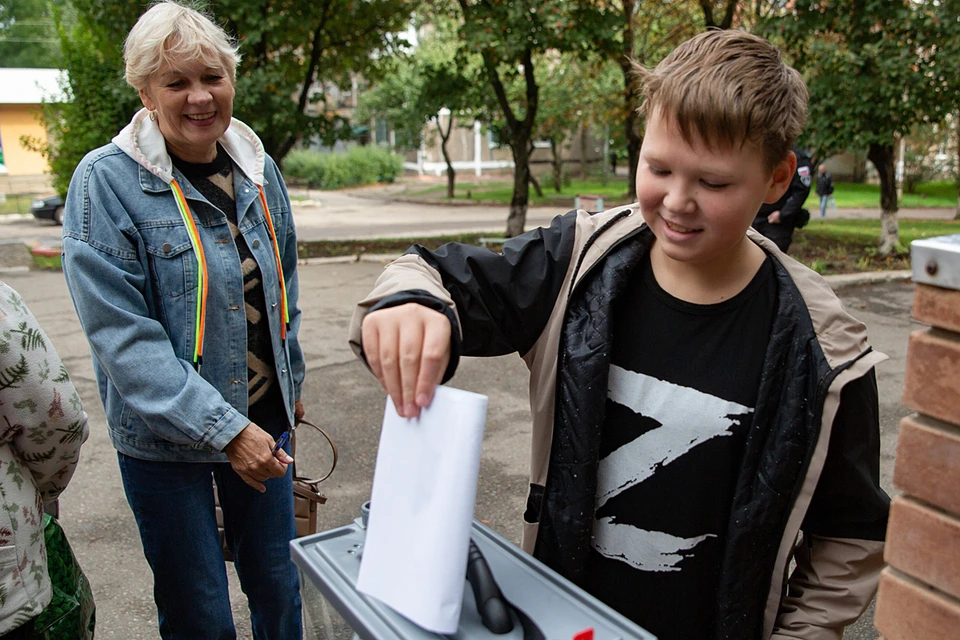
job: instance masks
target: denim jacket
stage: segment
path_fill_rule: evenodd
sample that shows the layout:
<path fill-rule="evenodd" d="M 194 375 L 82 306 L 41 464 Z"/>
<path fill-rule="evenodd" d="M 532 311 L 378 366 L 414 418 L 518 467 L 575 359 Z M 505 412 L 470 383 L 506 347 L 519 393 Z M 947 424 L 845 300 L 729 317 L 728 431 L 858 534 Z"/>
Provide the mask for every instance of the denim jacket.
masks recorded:
<path fill-rule="evenodd" d="M 63 232 L 63 269 L 73 302 L 91 347 L 95 372 L 112 442 L 119 452 L 141 459 L 179 461 L 227 461 L 223 449 L 247 424 L 247 347 L 242 266 L 225 214 L 205 199 L 173 165 L 157 126 L 142 109 L 111 143 L 87 154 L 75 171 L 67 194 Z M 296 234 L 287 190 L 277 167 L 251 129 L 235 119 L 219 141 L 235 163 L 234 180 L 238 226 L 261 269 L 278 380 L 291 425 L 304 374 L 304 359 L 298 340 L 299 323 Z M 198 372 L 193 363 L 197 317 L 198 260 L 170 185 L 173 179 L 180 185 L 196 225 L 207 264 L 208 284 L 203 363 Z M 274 248 L 258 187 L 263 188 L 275 230 L 287 293 L 289 320 L 285 341 L 281 336 L 283 305 Z"/>

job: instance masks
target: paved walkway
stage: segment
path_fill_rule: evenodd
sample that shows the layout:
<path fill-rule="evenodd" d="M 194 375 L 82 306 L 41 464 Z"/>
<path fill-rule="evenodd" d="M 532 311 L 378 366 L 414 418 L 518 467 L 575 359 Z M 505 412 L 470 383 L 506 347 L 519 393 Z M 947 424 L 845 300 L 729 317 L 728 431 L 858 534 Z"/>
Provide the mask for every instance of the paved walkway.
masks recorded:
<path fill-rule="evenodd" d="M 129 640 L 158 638 L 151 575 L 143 556 L 135 523 L 122 491 L 116 454 L 108 438 L 88 347 L 73 312 L 62 274 L 55 272 L 19 271 L 0 273 L 0 277 L 21 293 L 60 353 L 90 416 L 91 436 L 83 448 L 77 473 L 61 500 L 63 525 L 91 582 L 97 603 L 97 639 Z M 301 266 L 300 273 L 302 319 L 301 336 L 308 370 L 302 394 L 308 417 L 328 429 L 340 449 L 340 462 L 335 475 L 321 486 L 329 501 L 319 509 L 322 530 L 350 523 L 369 496 L 385 397 L 375 380 L 354 356 L 346 343 L 346 330 L 356 301 L 366 294 L 383 268 L 381 264 L 356 263 Z M 529 432 L 528 373 L 520 357 L 506 356 L 498 358 L 465 358 L 452 385 L 489 396 L 489 403 L 475 515 L 511 540 L 518 541 L 527 479 Z M 901 405 L 908 333 L 918 327 L 910 318 L 913 286 L 905 281 L 847 288 L 840 293 L 845 305 L 868 326 L 872 345 L 891 359 L 878 368 L 881 404 L 882 448 L 881 483 L 892 492 L 892 472 L 899 420 L 908 412 Z M 298 467 L 303 474 L 316 474 L 325 468 L 320 455 L 327 450 L 324 442 L 302 440 L 298 449 Z M 248 615 L 234 570 L 228 570 L 239 638 L 251 638 Z M 868 618 L 847 634 L 846 639 L 876 639 Z"/>

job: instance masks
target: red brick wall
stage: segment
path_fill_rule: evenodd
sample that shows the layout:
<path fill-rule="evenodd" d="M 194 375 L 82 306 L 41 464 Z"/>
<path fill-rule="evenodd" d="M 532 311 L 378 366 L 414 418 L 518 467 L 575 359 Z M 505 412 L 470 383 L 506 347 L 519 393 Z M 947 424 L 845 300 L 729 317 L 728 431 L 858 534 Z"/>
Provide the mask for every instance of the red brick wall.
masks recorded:
<path fill-rule="evenodd" d="M 881 575 L 875 623 L 886 640 L 957 640 L 960 636 L 960 292 L 919 284 L 915 291 L 913 316 L 930 327 L 912 333 L 909 341 L 903 403 L 917 413 L 901 420 L 893 484 L 904 493 L 892 502 L 885 555 L 888 566 Z"/>

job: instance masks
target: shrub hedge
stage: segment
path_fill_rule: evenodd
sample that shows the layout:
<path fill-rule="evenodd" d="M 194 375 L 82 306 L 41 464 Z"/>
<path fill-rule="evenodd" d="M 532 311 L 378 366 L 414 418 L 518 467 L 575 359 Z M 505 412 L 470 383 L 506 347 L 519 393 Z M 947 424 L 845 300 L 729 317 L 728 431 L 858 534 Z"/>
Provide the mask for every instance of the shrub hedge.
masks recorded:
<path fill-rule="evenodd" d="M 391 182 L 403 172 L 403 158 L 383 148 L 371 146 L 352 147 L 347 153 L 324 153 L 308 150 L 292 150 L 283 160 L 283 173 L 285 178 L 301 182 L 312 188 L 328 190 L 358 185 L 371 184 L 378 182 Z"/>

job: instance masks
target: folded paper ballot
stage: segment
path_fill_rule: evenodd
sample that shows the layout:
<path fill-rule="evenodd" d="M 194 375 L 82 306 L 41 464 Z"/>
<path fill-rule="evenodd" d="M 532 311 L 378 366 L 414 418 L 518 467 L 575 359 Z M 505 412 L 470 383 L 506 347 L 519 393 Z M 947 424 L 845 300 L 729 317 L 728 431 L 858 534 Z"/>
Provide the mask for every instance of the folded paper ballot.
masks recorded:
<path fill-rule="evenodd" d="M 398 416 L 391 401 L 387 399 L 373 483 L 368 524 L 357 585 L 358 591 L 376 598 L 426 630 L 443 634 L 454 633 L 457 629 L 463 597 L 467 552 L 473 515 L 487 402 L 486 396 L 442 386 L 437 388 L 432 404 L 422 411 L 420 417 L 409 419 Z"/>

